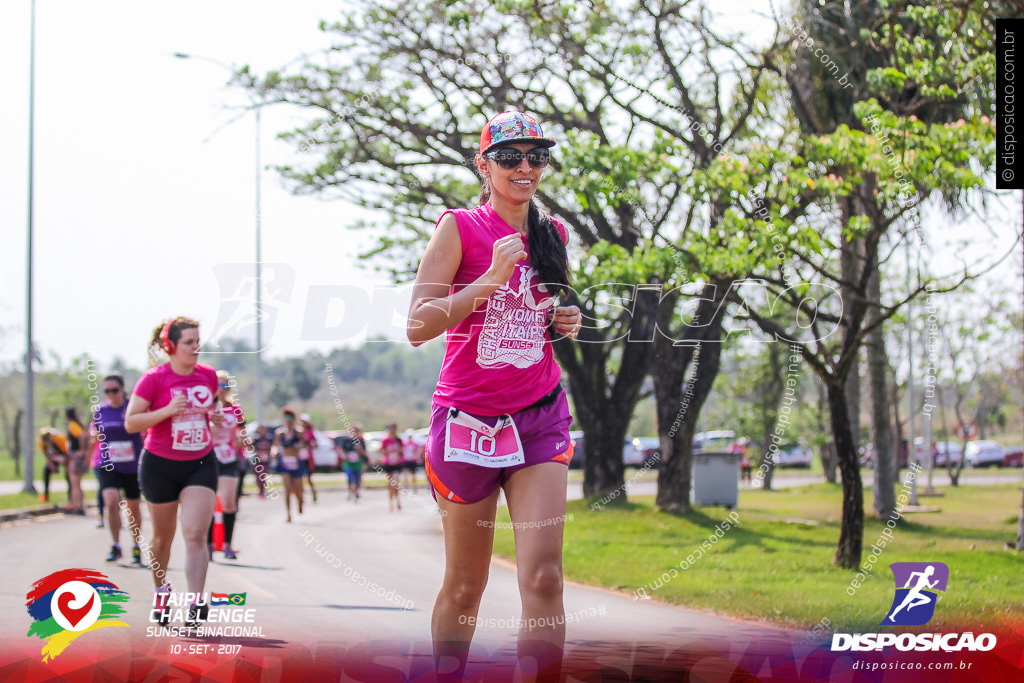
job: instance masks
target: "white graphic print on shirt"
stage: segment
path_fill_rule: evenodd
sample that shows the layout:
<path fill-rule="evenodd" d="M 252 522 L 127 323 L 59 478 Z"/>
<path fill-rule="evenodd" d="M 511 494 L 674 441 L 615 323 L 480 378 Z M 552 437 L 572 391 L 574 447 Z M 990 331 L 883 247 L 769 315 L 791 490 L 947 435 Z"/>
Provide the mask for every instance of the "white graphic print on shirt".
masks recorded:
<path fill-rule="evenodd" d="M 538 363 L 543 359 L 548 310 L 554 303 L 554 297 L 547 296 L 547 289 L 536 279 L 536 270 L 517 264 L 510 281 L 491 294 L 478 342 L 477 364 L 482 367 L 509 365 L 522 369 Z"/>

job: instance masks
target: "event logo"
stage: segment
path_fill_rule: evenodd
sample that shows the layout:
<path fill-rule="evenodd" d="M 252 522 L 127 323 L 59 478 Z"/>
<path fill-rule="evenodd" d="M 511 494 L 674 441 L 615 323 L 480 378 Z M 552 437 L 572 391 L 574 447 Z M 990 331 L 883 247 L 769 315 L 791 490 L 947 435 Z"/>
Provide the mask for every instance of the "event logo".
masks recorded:
<path fill-rule="evenodd" d="M 946 564 L 938 562 L 901 562 L 890 564 L 895 583 L 895 595 L 887 616 L 880 624 L 907 626 L 922 625 L 930 621 L 934 614 L 935 605 L 939 597 L 937 591 L 945 592 L 948 580 L 949 570 Z"/>
<path fill-rule="evenodd" d="M 295 282 L 295 270 L 288 264 L 262 262 L 258 281 L 255 275 L 256 263 L 218 263 L 213 269 L 221 294 L 217 317 L 203 344 L 203 353 L 254 353 L 265 350 L 273 337 L 280 311 L 290 304 Z M 262 348 L 250 350 L 246 347 L 237 348 L 238 340 L 255 340 L 257 323 L 261 326 Z M 258 310 L 254 305 L 258 289 L 260 294 Z"/>
<path fill-rule="evenodd" d="M 945 592 L 949 575 L 948 565 L 938 562 L 902 562 L 889 565 L 895 580 L 895 594 L 890 608 L 881 624 L 887 626 L 913 626 L 926 624 L 933 617 L 935 605 L 939 597 L 936 591 Z M 997 637 L 991 633 L 981 633 L 976 635 L 972 632 L 956 633 L 858 633 L 854 634 L 837 632 L 832 635 L 831 651 L 881 651 L 893 646 L 897 651 L 939 652 L 990 651 L 997 645 Z"/>
<path fill-rule="evenodd" d="M 35 582 L 26 597 L 27 611 L 34 620 L 27 633 L 28 637 L 37 636 L 45 641 L 41 651 L 44 662 L 51 660 L 60 654 L 80 635 L 108 626 L 128 626 L 128 624 L 114 618 L 124 613 L 129 594 L 122 591 L 103 574 L 93 570 L 76 568 L 55 572 Z"/>

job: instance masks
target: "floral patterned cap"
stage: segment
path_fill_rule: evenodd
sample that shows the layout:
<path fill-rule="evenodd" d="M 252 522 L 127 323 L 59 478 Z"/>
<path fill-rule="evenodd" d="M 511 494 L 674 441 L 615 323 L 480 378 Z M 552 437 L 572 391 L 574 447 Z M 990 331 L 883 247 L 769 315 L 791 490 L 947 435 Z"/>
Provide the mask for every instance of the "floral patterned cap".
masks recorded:
<path fill-rule="evenodd" d="M 520 142 L 536 142 L 538 146 L 551 147 L 557 145 L 554 140 L 544 137 L 540 124 L 531 115 L 518 111 L 507 111 L 493 116 L 481 132 L 480 147 L 480 154 L 484 154 L 498 146 Z"/>

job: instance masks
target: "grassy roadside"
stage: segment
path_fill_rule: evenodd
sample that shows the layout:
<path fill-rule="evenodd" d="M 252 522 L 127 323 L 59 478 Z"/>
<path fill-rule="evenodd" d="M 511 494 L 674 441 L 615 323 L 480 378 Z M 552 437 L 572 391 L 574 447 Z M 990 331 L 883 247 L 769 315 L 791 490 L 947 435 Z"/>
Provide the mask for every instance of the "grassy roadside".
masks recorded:
<path fill-rule="evenodd" d="M 830 564 L 839 534 L 840 486 L 826 483 L 772 492 L 743 490 L 737 511 L 739 525 L 732 528 L 699 559 L 686 561 L 729 515 L 723 508 L 701 508 L 681 517 L 653 510 L 653 496 L 638 497 L 625 504 L 592 511 L 586 501 L 570 501 L 567 511 L 574 516 L 565 525 L 564 575 L 571 580 L 621 590 L 632 594 L 644 585 L 652 599 L 720 613 L 765 620 L 788 627 L 809 628 L 827 618 L 834 628 L 872 630 L 880 623 L 893 598 L 893 580 L 887 565 L 900 561 L 940 561 L 950 566 L 950 581 L 928 630 L 975 624 L 989 625 L 1008 618 L 1018 619 L 1024 604 L 1024 555 L 1003 550 L 1004 542 L 1015 540 L 1021 499 L 1019 484 L 946 488 L 942 498 L 922 498 L 922 504 L 941 507 L 941 512 L 913 513 L 908 522 L 901 522 L 870 572 L 851 597 L 846 590 L 857 573 Z M 863 561 L 867 558 L 886 525 L 871 517 L 865 520 Z M 499 528 L 495 538 L 495 551 L 509 558 L 514 554 L 513 531 Z M 650 586 L 672 567 L 679 573 L 658 589 Z M 870 490 L 865 495 L 865 510 L 872 510 Z M 501 509 L 498 520 L 508 521 L 507 509 Z"/>

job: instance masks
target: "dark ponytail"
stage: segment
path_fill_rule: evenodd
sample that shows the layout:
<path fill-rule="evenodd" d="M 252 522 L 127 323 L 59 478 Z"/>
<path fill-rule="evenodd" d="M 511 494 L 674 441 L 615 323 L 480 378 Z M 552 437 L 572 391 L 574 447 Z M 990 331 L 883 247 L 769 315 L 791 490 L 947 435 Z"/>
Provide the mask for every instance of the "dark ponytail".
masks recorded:
<path fill-rule="evenodd" d="M 552 296 L 561 297 L 569 288 L 569 274 L 568 257 L 565 245 L 550 215 L 541 209 L 536 201 L 531 199 L 528 211 L 528 247 L 532 266 Z M 489 178 L 482 178 L 479 204 L 483 205 L 489 201 L 491 193 Z"/>

